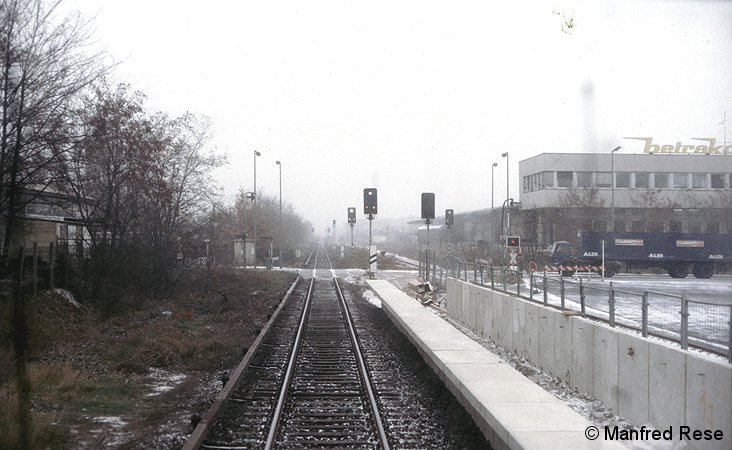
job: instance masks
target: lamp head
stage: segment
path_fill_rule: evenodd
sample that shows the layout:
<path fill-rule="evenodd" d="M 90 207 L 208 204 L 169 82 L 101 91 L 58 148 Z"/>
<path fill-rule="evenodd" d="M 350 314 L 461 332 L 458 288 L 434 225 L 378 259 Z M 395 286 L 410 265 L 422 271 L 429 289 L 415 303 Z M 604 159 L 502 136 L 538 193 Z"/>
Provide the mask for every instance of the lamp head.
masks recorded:
<path fill-rule="evenodd" d="M 498 165 L 499 164 L 494 162 L 492 165 L 493 167 L 497 167 Z"/>
<path fill-rule="evenodd" d="M 255 150 L 254 152 L 255 156 L 261 156 L 261 153 L 260 152 Z"/>
<path fill-rule="evenodd" d="M 508 156 L 508 152 L 505 152 L 501 154 L 502 157 L 506 157 Z"/>
<path fill-rule="evenodd" d="M 281 165 L 281 163 L 278 159 L 276 162 L 277 165 Z"/>

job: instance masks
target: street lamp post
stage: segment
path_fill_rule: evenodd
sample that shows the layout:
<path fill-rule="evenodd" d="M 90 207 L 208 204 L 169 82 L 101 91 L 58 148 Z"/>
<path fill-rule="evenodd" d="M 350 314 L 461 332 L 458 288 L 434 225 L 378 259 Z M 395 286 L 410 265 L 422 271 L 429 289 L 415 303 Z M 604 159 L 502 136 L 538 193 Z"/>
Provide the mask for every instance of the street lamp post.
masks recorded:
<path fill-rule="evenodd" d="M 256 218 L 257 208 L 257 195 L 256 172 L 256 165 L 257 157 L 262 155 L 261 153 L 255 150 L 254 153 L 254 177 L 253 200 L 253 251 L 253 267 L 256 268 L 257 262 L 257 237 L 256 230 L 257 222 Z"/>
<path fill-rule="evenodd" d="M 280 268 L 282 268 L 282 239 L 283 241 L 282 232 L 282 166 L 281 161 L 277 160 L 276 163 L 279 169 L 279 230 L 278 234 L 279 252 L 278 256 L 279 258 Z"/>
<path fill-rule="evenodd" d="M 494 170 L 498 165 L 498 163 L 494 162 L 491 167 L 491 203 L 490 216 L 491 228 L 490 226 L 491 236 L 489 245 L 491 264 L 493 260 L 493 248 L 495 241 L 495 233 L 494 228 L 495 228 L 494 205 Z"/>
<path fill-rule="evenodd" d="M 506 199 L 510 198 L 509 187 L 509 156 L 508 152 L 504 152 L 501 156 L 506 158 Z"/>
<path fill-rule="evenodd" d="M 506 202 L 510 199 L 509 184 L 509 170 L 510 166 L 509 161 L 509 152 L 504 152 L 501 156 L 506 158 L 506 200 L 504 203 L 504 207 Z M 510 219 L 507 222 L 506 233 L 506 237 L 508 234 L 508 223 L 510 223 Z M 502 212 L 502 233 L 503 231 L 503 210 Z M 510 218 L 510 211 L 508 214 L 509 218 Z"/>
<path fill-rule="evenodd" d="M 622 148 L 618 146 L 611 151 L 611 231 L 615 232 L 615 182 L 614 159 L 614 153 Z"/>

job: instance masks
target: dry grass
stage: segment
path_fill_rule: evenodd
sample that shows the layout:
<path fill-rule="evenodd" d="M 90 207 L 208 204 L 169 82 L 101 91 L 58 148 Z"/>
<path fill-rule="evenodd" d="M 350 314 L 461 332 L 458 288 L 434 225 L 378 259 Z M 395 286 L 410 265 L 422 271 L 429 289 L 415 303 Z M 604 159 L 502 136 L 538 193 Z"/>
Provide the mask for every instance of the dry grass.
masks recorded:
<path fill-rule="evenodd" d="M 8 383 L 0 387 L 0 449 L 12 449 L 21 448 L 20 425 L 18 419 L 19 397 L 14 383 Z M 57 413 L 34 412 L 31 417 L 30 444 L 32 449 L 59 448 L 66 439 L 66 433 L 59 424 Z"/>
<path fill-rule="evenodd" d="M 40 393 L 58 391 L 64 392 L 73 390 L 79 386 L 80 380 L 80 376 L 73 371 L 71 364 L 67 362 L 61 363 L 53 363 L 49 364 L 39 363 L 34 363 L 29 366 L 27 370 L 27 374 L 31 389 L 35 393 Z"/>
<path fill-rule="evenodd" d="M 101 424 L 89 419 L 100 416 L 120 416 L 125 420 L 123 439 L 135 443 L 134 448 L 170 448 L 151 438 L 156 433 L 188 433 L 191 413 L 203 414 L 215 391 L 207 385 L 220 377 L 220 372 L 233 369 L 242 357 L 242 349 L 249 346 L 294 279 L 294 275 L 275 271 L 212 271 L 192 273 L 164 298 L 137 299 L 138 308 L 108 318 L 91 306 L 78 309 L 58 295 L 47 293 L 28 299 L 28 317 L 31 345 L 27 371 L 32 403 L 32 449 L 68 448 L 73 429 L 73 449 L 97 448 Z M 18 448 L 19 425 L 17 420 L 18 402 L 14 379 L 12 348 L 8 339 L 0 343 L 0 357 L 11 363 L 0 368 L 0 449 Z M 163 395 L 148 398 L 151 389 L 145 385 L 151 367 L 186 376 L 185 381 L 172 391 Z M 0 305 L 0 335 L 10 337 L 7 305 Z M 109 428 L 100 433 L 111 436 L 116 430 Z"/>

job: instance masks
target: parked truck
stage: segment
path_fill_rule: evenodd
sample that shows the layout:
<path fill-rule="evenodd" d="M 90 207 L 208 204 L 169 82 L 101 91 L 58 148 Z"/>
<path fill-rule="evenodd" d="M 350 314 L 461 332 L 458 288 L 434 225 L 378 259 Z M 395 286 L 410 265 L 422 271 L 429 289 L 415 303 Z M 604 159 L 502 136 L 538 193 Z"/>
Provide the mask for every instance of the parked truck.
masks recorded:
<path fill-rule="evenodd" d="M 699 278 L 711 278 L 714 274 L 729 268 L 732 263 L 732 234 L 685 233 L 635 232 L 609 232 L 579 231 L 579 248 L 576 252 L 568 241 L 561 241 L 553 243 L 549 250 L 547 270 L 559 270 L 565 275 L 570 276 L 576 271 L 588 271 L 601 272 L 604 264 L 605 276 L 610 277 L 625 268 L 626 270 L 659 267 L 665 269 L 672 278 L 684 278 L 690 273 Z"/>

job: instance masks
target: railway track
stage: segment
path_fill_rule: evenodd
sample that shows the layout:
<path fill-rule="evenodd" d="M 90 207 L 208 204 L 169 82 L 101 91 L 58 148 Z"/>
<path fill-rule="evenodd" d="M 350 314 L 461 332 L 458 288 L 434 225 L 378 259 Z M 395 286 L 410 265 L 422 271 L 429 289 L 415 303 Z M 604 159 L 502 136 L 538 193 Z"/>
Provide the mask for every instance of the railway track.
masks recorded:
<path fill-rule="evenodd" d="M 377 403 L 348 308 L 336 279 L 324 281 L 314 275 L 308 283 L 300 279 L 274 319 L 242 378 L 226 404 L 219 405 L 223 413 L 206 434 L 199 448 L 210 449 L 264 448 L 390 448 L 379 414 Z M 317 250 L 308 260 L 314 271 L 332 268 L 324 251 Z M 189 448 L 197 448 L 195 442 Z"/>
<path fill-rule="evenodd" d="M 487 444 L 465 412 L 458 405 L 455 411 L 446 406 L 445 395 L 457 403 L 436 379 L 421 392 L 413 387 L 420 384 L 408 367 L 420 364 L 420 373 L 431 372 L 416 353 L 410 358 L 394 348 L 400 336 L 403 342 L 397 346 L 412 348 L 408 341 L 389 325 L 381 310 L 356 299 L 353 293 L 341 290 L 325 251 L 317 248 L 308 259 L 307 269 L 312 269 L 312 278 L 296 281 L 222 392 L 194 431 L 184 449 L 201 449 L 342 448 L 370 449 L 409 448 L 484 448 Z M 453 421 L 443 429 L 443 420 Z"/>

